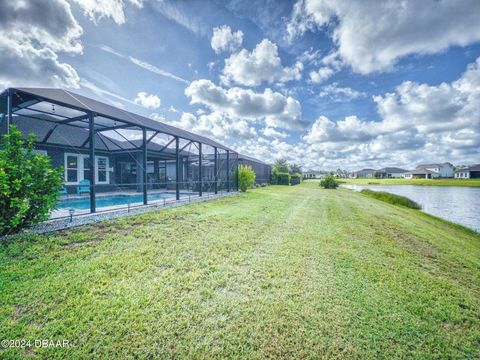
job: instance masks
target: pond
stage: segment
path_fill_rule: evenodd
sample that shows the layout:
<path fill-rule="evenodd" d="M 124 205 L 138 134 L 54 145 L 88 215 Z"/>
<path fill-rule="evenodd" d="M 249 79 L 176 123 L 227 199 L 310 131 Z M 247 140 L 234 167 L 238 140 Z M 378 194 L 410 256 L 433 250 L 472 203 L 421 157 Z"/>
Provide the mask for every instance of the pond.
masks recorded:
<path fill-rule="evenodd" d="M 342 187 L 348 188 L 357 191 L 364 189 L 369 189 L 375 191 L 383 191 L 408 197 L 421 205 L 424 212 L 467 227 L 480 232 L 480 187 L 435 186 L 397 185 L 360 185 L 342 184 Z"/>

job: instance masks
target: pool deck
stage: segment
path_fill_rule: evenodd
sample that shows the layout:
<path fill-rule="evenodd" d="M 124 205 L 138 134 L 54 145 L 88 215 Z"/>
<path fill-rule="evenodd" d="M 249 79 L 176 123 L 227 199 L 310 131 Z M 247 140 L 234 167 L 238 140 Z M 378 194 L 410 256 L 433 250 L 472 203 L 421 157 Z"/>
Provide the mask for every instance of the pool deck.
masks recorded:
<path fill-rule="evenodd" d="M 34 226 L 26 230 L 26 232 L 42 233 L 60 230 L 64 229 L 98 222 L 126 216 L 130 216 L 152 211 L 159 210 L 163 208 L 171 208 L 201 202 L 207 201 L 229 196 L 238 196 L 239 192 L 224 192 L 216 194 L 212 193 L 203 193 L 202 197 L 198 196 L 198 193 L 191 193 L 196 195 L 184 196 L 179 200 L 174 199 L 162 199 L 157 201 L 153 201 L 147 205 L 143 205 L 131 206 L 129 209 L 122 205 L 101 208 L 97 213 L 90 213 L 88 209 L 83 213 L 75 211 L 75 215 L 71 219 L 66 209 L 67 217 L 57 218 L 53 218 L 40 224 Z"/>
<path fill-rule="evenodd" d="M 149 198 L 151 195 L 166 194 L 172 195 L 169 197 L 154 199 L 148 199 L 148 204 L 161 204 L 166 205 L 167 203 L 176 202 L 175 196 L 176 192 L 173 190 L 158 189 L 160 190 L 149 190 L 147 196 Z M 97 199 L 119 196 L 134 197 L 142 196 L 144 193 L 133 190 L 121 190 L 123 191 L 104 192 L 95 194 Z M 126 209 L 140 206 L 144 206 L 142 197 L 141 201 L 126 202 L 122 204 L 105 206 L 97 206 L 97 212 L 102 212 L 122 209 Z M 58 208 L 50 213 L 50 219 L 57 219 L 70 217 L 70 208 Z M 74 194 L 70 195 L 62 195 L 59 199 L 59 201 L 72 200 L 82 200 L 89 201 L 89 193 L 85 195 L 78 195 Z M 181 191 L 180 196 L 180 201 L 198 197 L 198 192 L 185 191 Z M 73 206 L 74 216 L 90 214 L 90 209 L 88 208 L 84 209 L 74 208 Z M 213 192 L 204 192 L 202 196 L 209 197 L 215 195 Z"/>

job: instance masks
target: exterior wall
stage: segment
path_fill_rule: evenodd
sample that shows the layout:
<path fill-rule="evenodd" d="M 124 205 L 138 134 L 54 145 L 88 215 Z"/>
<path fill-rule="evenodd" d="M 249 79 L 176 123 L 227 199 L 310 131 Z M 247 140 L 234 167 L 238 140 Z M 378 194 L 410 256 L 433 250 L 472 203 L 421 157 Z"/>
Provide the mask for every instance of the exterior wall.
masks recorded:
<path fill-rule="evenodd" d="M 470 171 L 468 171 L 464 170 L 466 171 L 461 171 L 455 172 L 454 178 L 455 176 L 455 178 L 466 179 L 470 178 Z"/>
<path fill-rule="evenodd" d="M 401 173 L 393 173 L 387 172 L 389 173 L 382 172 L 384 173 L 380 173 L 380 177 L 383 178 L 402 178 L 404 174 L 403 172 Z"/>
<path fill-rule="evenodd" d="M 238 159 L 238 164 L 241 165 L 246 165 L 251 166 L 254 171 L 256 175 L 256 184 L 269 183 L 271 180 L 271 173 L 272 169 L 270 165 L 268 165 L 258 162 L 241 158 Z"/>
<path fill-rule="evenodd" d="M 480 170 L 478 171 L 470 171 L 469 174 L 470 178 L 479 179 L 480 177 Z"/>
<path fill-rule="evenodd" d="M 432 173 L 432 177 L 439 178 L 437 177 L 446 178 L 450 178 L 454 177 L 454 169 L 452 165 L 446 164 L 440 164 L 437 166 L 431 167 L 427 167 L 426 169 L 439 174 L 434 177 Z"/>
<path fill-rule="evenodd" d="M 454 176 L 454 170 L 452 165 L 445 164 L 440 167 L 439 172 L 440 177 L 446 178 L 450 178 Z"/>
<path fill-rule="evenodd" d="M 402 178 L 404 174 L 405 173 L 389 173 L 388 172 L 387 177 L 392 178 Z"/>
<path fill-rule="evenodd" d="M 355 173 L 357 178 L 373 178 L 374 171 L 360 171 Z"/>

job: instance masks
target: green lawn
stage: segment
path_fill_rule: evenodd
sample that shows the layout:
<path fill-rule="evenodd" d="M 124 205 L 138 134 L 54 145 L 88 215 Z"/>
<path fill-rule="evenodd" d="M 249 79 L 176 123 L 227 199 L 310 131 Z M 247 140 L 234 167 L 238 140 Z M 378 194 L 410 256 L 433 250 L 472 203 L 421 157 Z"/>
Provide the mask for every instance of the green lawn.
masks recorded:
<path fill-rule="evenodd" d="M 395 179 L 378 179 L 372 178 L 366 179 L 362 178 L 360 179 L 340 179 L 340 181 L 350 184 L 370 184 L 393 185 L 411 185 L 434 186 L 459 186 L 476 187 L 480 187 L 480 179 L 456 179 L 452 178 L 442 179 L 405 179 L 401 178 Z"/>
<path fill-rule="evenodd" d="M 313 181 L 294 187 L 270 187 L 257 189 L 239 196 L 131 217 L 46 236 L 29 236 L 0 248 L 0 333 L 2 339 L 67 339 L 76 346 L 71 348 L 16 350 L 0 351 L 0 358 L 37 354 L 47 358 L 134 358 L 174 357 L 301 358 L 335 357 L 366 358 L 480 358 L 480 235 L 412 209 L 394 206 L 345 189 L 322 190 Z"/>

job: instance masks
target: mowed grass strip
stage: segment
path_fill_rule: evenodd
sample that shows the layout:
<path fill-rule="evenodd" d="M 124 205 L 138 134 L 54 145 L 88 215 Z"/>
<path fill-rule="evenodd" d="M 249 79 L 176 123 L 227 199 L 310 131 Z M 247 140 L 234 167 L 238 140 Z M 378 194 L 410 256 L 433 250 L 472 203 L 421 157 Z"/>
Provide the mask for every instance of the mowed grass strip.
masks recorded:
<path fill-rule="evenodd" d="M 414 210 L 383 203 L 346 189 L 321 190 L 316 182 L 307 183 L 293 187 L 270 187 L 253 190 L 239 196 L 107 222 L 49 235 L 23 236 L 14 243 L 2 245 L 0 252 L 0 333 L 2 339 L 69 339 L 74 348 L 0 350 L 1 358 L 37 355 L 50 358 L 117 357 L 209 358 L 213 357 L 282 358 L 354 357 L 359 358 L 423 358 L 427 357 L 480 358 L 480 235 Z"/>

